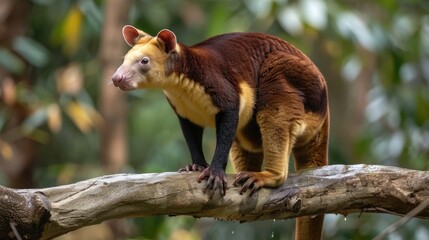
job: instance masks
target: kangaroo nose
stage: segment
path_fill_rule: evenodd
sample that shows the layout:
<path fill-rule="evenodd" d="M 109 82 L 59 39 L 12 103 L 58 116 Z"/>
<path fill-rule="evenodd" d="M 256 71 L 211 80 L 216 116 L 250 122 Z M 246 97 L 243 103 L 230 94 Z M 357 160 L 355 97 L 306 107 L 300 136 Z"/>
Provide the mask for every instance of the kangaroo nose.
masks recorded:
<path fill-rule="evenodd" d="M 119 86 L 117 85 L 124 81 L 125 78 L 123 74 L 119 73 L 115 73 L 112 77 L 112 81 L 115 86 Z"/>

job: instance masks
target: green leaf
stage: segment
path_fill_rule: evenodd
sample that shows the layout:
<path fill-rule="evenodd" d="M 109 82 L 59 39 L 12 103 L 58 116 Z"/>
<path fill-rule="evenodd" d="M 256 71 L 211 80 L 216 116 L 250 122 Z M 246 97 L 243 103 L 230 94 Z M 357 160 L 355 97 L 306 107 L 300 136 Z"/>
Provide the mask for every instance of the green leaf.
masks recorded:
<path fill-rule="evenodd" d="M 2 130 L 5 125 L 6 122 L 8 118 L 8 116 L 5 111 L 1 111 L 0 114 L 0 130 Z"/>
<path fill-rule="evenodd" d="M 34 131 L 35 129 L 41 125 L 46 122 L 47 118 L 47 112 L 45 107 L 40 107 L 42 108 L 37 109 L 31 116 L 26 119 L 22 125 L 24 133 L 30 133 Z"/>
<path fill-rule="evenodd" d="M 21 36 L 16 38 L 15 37 L 13 44 L 13 49 L 17 52 L 26 60 L 31 64 L 38 67 L 43 67 L 48 61 L 48 52 L 42 45 L 31 39 L 26 37 Z"/>
<path fill-rule="evenodd" d="M 10 72 L 15 74 L 19 74 L 23 72 L 24 68 L 24 62 L 11 52 L 7 49 L 3 48 L 0 48 L 0 66 L 4 67 L 6 70 Z"/>
<path fill-rule="evenodd" d="M 85 1 L 80 1 L 79 0 L 78 5 L 80 9 L 83 13 L 88 21 L 88 24 L 91 25 L 92 29 L 93 30 L 97 31 L 98 34 L 101 30 L 102 28 L 103 18 L 103 14 L 99 8 L 97 7 L 93 1 L 89 1 L 83 0 Z"/>

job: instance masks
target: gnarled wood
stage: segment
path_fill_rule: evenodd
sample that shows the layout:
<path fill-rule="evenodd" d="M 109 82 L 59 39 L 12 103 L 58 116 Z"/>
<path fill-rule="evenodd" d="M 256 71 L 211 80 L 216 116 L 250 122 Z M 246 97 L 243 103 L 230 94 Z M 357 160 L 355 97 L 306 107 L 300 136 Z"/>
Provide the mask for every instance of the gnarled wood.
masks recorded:
<path fill-rule="evenodd" d="M 247 194 L 239 195 L 239 187 L 230 186 L 234 179 L 234 175 L 228 175 L 229 188 L 226 195 L 222 198 L 216 193 L 212 199 L 203 193 L 204 183 L 196 183 L 197 173 L 126 174 L 119 174 L 100 177 L 68 185 L 42 189 L 13 190 L 13 195 L 17 193 L 22 196 L 45 196 L 49 204 L 39 201 L 45 207 L 36 207 L 36 209 L 45 209 L 51 216 L 41 233 L 43 239 L 49 239 L 81 227 L 99 223 L 108 219 L 128 217 L 138 217 L 158 215 L 188 215 L 196 217 L 210 217 L 228 220 L 249 221 L 268 219 L 284 219 L 307 215 L 315 215 L 333 213 L 346 215 L 357 212 L 379 212 L 403 215 L 410 211 L 423 201 L 429 197 L 429 172 L 392 167 L 368 165 L 332 165 L 315 169 L 290 173 L 284 185 L 275 189 L 263 189 L 249 198 Z M 32 212 L 11 212 L 14 201 L 5 201 L 1 198 L 0 203 L 0 218 L 7 222 L 14 221 L 19 232 L 22 223 L 15 219 L 32 219 L 36 225 L 44 222 L 27 216 Z M 10 236 L 12 231 L 9 225 L 1 221 L 0 230 L 1 236 Z M 425 208 L 416 217 L 429 218 L 429 208 Z M 9 189 L 0 187 L 0 191 L 12 191 Z M 24 202 L 18 197 L 14 200 Z M 35 197 L 25 197 L 31 199 Z"/>

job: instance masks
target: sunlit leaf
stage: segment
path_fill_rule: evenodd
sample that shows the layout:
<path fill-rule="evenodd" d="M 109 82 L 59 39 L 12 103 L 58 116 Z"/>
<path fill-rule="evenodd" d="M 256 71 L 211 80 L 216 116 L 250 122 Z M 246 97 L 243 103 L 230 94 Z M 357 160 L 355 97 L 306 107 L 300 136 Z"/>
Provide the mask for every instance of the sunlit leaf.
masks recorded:
<path fill-rule="evenodd" d="M 348 59 L 347 60 L 343 67 L 341 71 L 342 76 L 345 80 L 352 81 L 356 79 L 362 68 L 362 64 L 360 61 L 360 59 L 355 56 L 353 56 Z"/>
<path fill-rule="evenodd" d="M 101 124 L 101 117 L 96 110 L 92 107 L 77 101 L 71 101 L 68 105 L 66 109 L 66 111 L 69 116 L 72 120 L 75 125 L 83 132 L 86 133 L 89 131 L 93 128 Z"/>
<path fill-rule="evenodd" d="M 0 92 L 0 98 L 5 104 L 10 106 L 14 104 L 16 100 L 16 88 L 15 84 L 12 79 L 13 78 L 7 77 L 5 78 L 4 78 L 2 83 L 0 83 L 0 86 L 2 90 Z"/>
<path fill-rule="evenodd" d="M 70 102 L 66 109 L 69 116 L 72 120 L 75 125 L 83 132 L 87 132 L 91 129 L 92 125 L 92 122 L 90 116 L 82 105 L 74 101 Z"/>
<path fill-rule="evenodd" d="M 61 113 L 60 109 L 58 105 L 54 103 L 54 104 L 49 105 L 47 108 L 47 117 L 48 125 L 51 131 L 55 133 L 57 133 L 61 128 L 62 124 L 62 120 Z"/>
<path fill-rule="evenodd" d="M 374 37 L 368 24 L 363 18 L 363 16 L 356 13 L 350 12 L 344 12 L 336 16 L 336 25 L 338 29 L 338 33 L 344 37 L 352 40 L 356 40 L 362 46 L 371 51 L 374 51 L 376 46 Z"/>
<path fill-rule="evenodd" d="M 244 2 L 252 13 L 254 13 L 256 17 L 257 17 L 260 19 L 264 18 L 268 16 L 271 10 L 272 6 L 272 2 L 270 1 L 251 0 L 246 0 L 248 1 L 244 1 Z"/>
<path fill-rule="evenodd" d="M 426 16 L 422 17 L 422 27 L 423 31 L 421 31 L 421 37 L 420 35 L 421 41 L 421 48 L 427 56 L 429 53 L 429 15 L 424 15 Z"/>
<path fill-rule="evenodd" d="M 62 27 L 62 32 L 63 48 L 65 53 L 69 55 L 73 55 L 76 52 L 80 42 L 80 38 L 83 19 L 83 15 L 81 11 L 76 7 L 71 7 L 64 21 L 64 23 Z"/>
<path fill-rule="evenodd" d="M 322 30 L 326 28 L 327 22 L 327 9 L 326 2 L 321 0 L 302 0 L 304 1 L 300 1 L 300 9 L 302 13 L 302 16 L 306 21 L 309 25 L 319 30 Z"/>
<path fill-rule="evenodd" d="M 81 91 L 83 83 L 83 77 L 82 70 L 79 64 L 71 64 L 66 67 L 58 71 L 57 76 L 56 74 L 57 91 L 60 93 L 64 93 L 72 95 L 75 95 Z"/>
<path fill-rule="evenodd" d="M 0 139 L 0 154 L 3 159 L 8 161 L 12 159 L 13 155 L 13 150 L 10 144 Z"/>
<path fill-rule="evenodd" d="M 33 39 L 22 36 L 15 38 L 13 42 L 13 49 L 17 52 L 26 60 L 31 64 L 35 66 L 40 67 L 44 66 L 48 61 L 48 51 L 40 44 L 33 40 Z"/>
<path fill-rule="evenodd" d="M 86 109 L 91 117 L 92 122 L 94 127 L 96 128 L 103 124 L 103 118 L 99 112 L 93 107 L 85 104 L 86 108 Z"/>
<path fill-rule="evenodd" d="M 302 22 L 301 18 L 297 11 L 296 7 L 292 6 L 288 7 L 286 7 L 281 10 L 278 15 L 278 20 L 281 26 L 288 32 L 293 35 L 296 35 L 301 33 L 303 29 Z"/>
<path fill-rule="evenodd" d="M 381 95 L 382 96 L 377 96 L 369 102 L 369 103 L 366 107 L 365 111 L 365 115 L 368 121 L 371 122 L 376 122 L 380 120 L 390 109 L 389 108 L 389 103 L 385 96 Z"/>

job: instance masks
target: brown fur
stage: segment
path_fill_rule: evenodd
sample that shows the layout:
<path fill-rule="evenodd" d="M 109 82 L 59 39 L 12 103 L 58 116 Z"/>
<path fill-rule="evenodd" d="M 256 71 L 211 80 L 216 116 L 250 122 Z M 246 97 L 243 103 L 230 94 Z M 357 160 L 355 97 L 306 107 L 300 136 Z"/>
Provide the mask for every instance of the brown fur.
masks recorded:
<path fill-rule="evenodd" d="M 168 30 L 163 30 L 154 38 L 141 31 L 128 26 L 123 31 L 125 39 L 133 48 L 125 57 L 124 63 L 113 77 L 114 84 L 124 90 L 151 87 L 163 88 L 168 100 L 178 115 L 193 158 L 193 165 L 185 168 L 189 171 L 203 171 L 199 178 L 208 180 L 208 188 L 225 190 L 226 184 L 224 174 L 228 149 L 233 166 L 238 173 L 234 184 L 242 184 L 241 193 L 249 189 L 253 193 L 262 187 L 276 187 L 282 184 L 287 176 L 289 155 L 293 154 L 297 170 L 328 164 L 327 151 L 329 128 L 329 113 L 326 84 L 322 75 L 314 64 L 302 52 L 283 40 L 270 35 L 257 33 L 235 33 L 216 36 L 198 44 L 190 47 L 177 43 L 175 35 Z M 316 239 L 321 237 L 323 215 L 315 218 L 299 218 L 297 222 L 296 235 L 298 239 Z M 218 135 L 216 152 L 211 164 L 208 168 L 201 149 L 202 128 L 206 126 L 216 126 Z M 151 59 L 149 64 L 138 63 L 144 57 Z"/>

